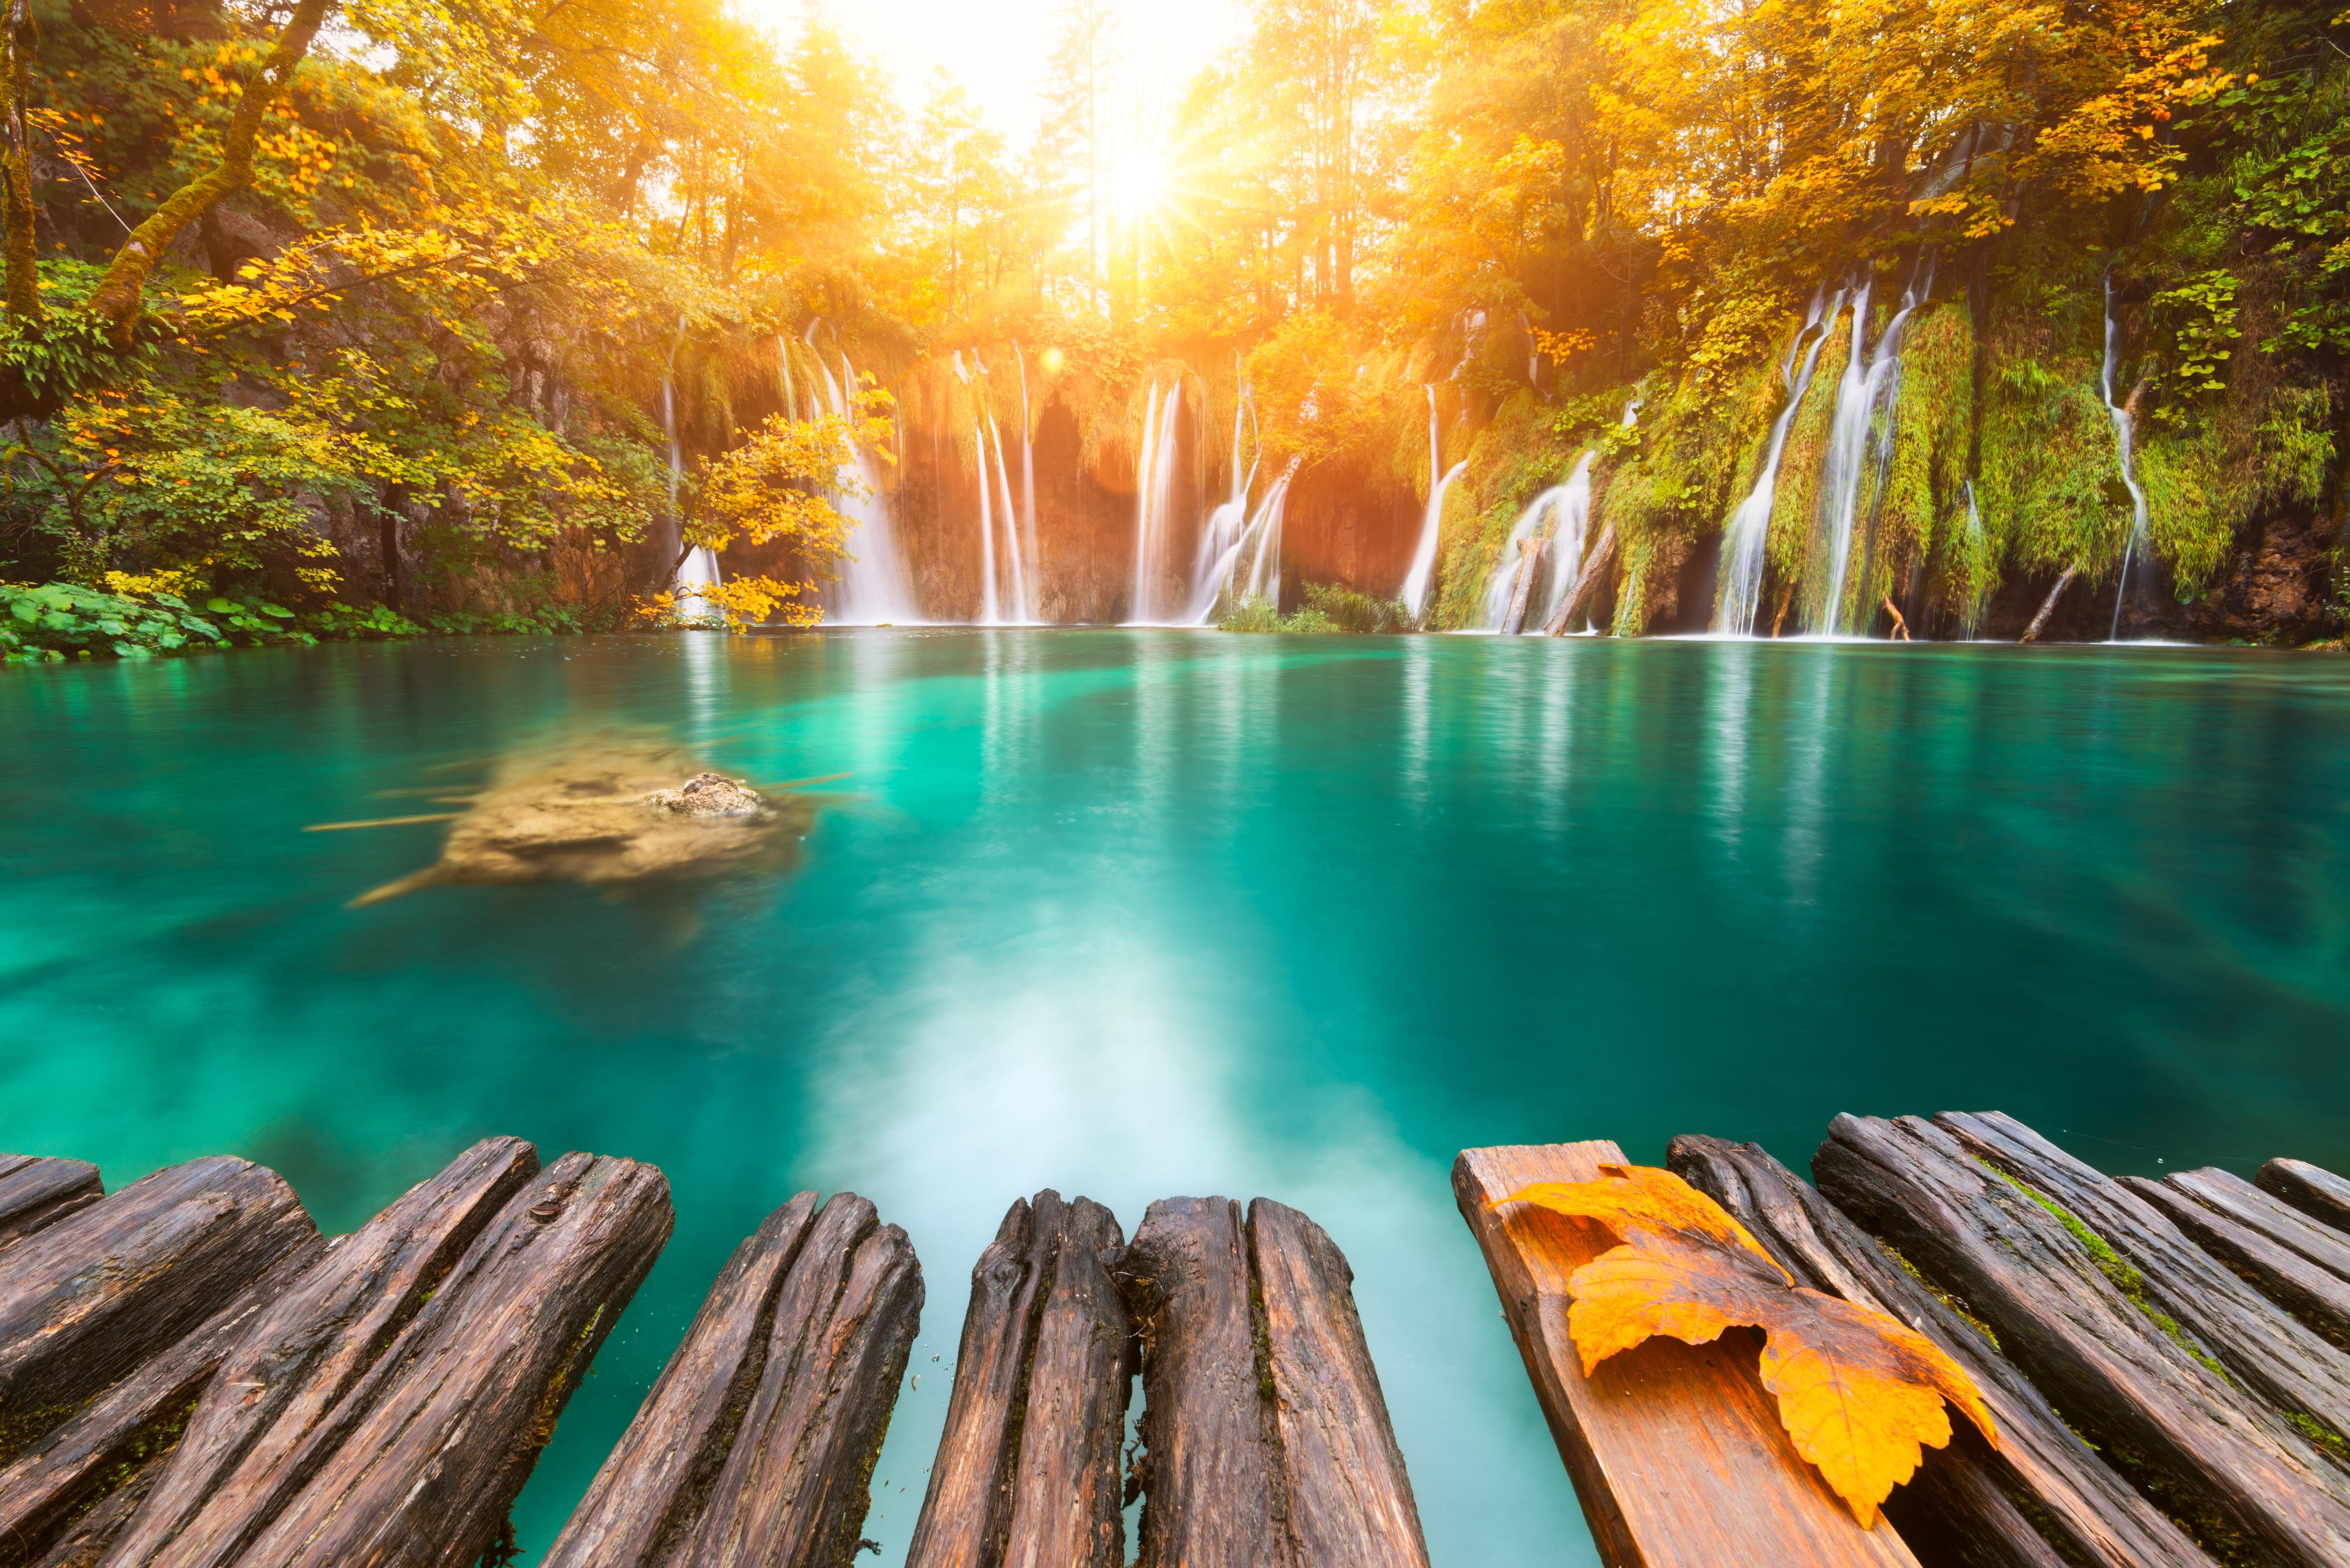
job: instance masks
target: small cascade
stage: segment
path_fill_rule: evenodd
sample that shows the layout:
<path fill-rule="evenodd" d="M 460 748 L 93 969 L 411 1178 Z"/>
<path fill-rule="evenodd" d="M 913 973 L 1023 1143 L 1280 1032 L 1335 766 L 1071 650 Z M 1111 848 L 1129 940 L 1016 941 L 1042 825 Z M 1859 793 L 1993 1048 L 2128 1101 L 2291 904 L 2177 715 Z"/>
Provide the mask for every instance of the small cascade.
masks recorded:
<path fill-rule="evenodd" d="M 870 459 L 858 445 L 851 462 L 842 465 L 835 476 L 833 503 L 849 521 L 845 555 L 835 578 L 825 587 L 827 618 L 840 624 L 908 624 L 921 618 L 895 539 L 894 522 L 880 489 L 880 477 Z M 842 380 L 837 383 L 820 356 L 816 363 L 824 375 L 825 408 L 838 417 L 853 421 L 857 415 L 851 400 L 861 385 L 845 350 L 842 354 Z M 786 362 L 785 385 L 790 384 Z"/>
<path fill-rule="evenodd" d="M 775 335 L 779 363 L 780 383 L 784 400 L 784 411 L 786 419 L 796 423 L 800 419 L 795 388 L 791 371 L 786 337 L 780 332 Z"/>
<path fill-rule="evenodd" d="M 1434 385 L 1426 386 L 1429 411 L 1430 484 L 1421 535 L 1399 596 L 1415 618 L 1422 614 L 1430 584 L 1438 545 L 1444 492 L 1467 464 L 1465 459 L 1448 472 L 1440 472 L 1440 442 Z"/>
<path fill-rule="evenodd" d="M 2117 640 L 2119 619 L 2134 560 L 2148 547 L 2148 506 L 2135 474 L 2133 420 L 2126 407 L 2114 399 L 2114 378 L 2118 366 L 2120 341 L 2118 324 L 2114 314 L 2110 270 L 2104 283 L 2106 309 L 2103 360 L 2100 381 L 2101 394 L 2114 428 L 2121 475 L 2132 504 L 2131 532 L 2126 539 L 2108 639 Z"/>
<path fill-rule="evenodd" d="M 1962 488 L 1965 504 L 1965 525 L 1968 548 L 1976 560 L 1981 560 L 1984 532 L 1972 479 L 1963 481 Z M 1962 637 L 1972 639 L 1979 631 L 1985 595 L 1979 591 L 1971 594 L 1961 612 Z"/>
<path fill-rule="evenodd" d="M 1243 549 L 1251 536 L 1256 541 L 1243 590 L 1245 597 L 1278 606 L 1281 591 L 1282 530 L 1287 493 L 1302 460 L 1295 458 L 1268 489 L 1241 541 Z"/>
<path fill-rule="evenodd" d="M 992 626 L 1001 624 L 992 495 L 986 442 L 981 424 L 975 418 L 973 430 L 980 511 L 979 526 L 982 552 L 982 603 L 980 624 Z"/>
<path fill-rule="evenodd" d="M 1003 532 L 1003 557 L 1009 566 L 1009 619 L 1017 624 L 1032 624 L 1037 619 L 1028 588 L 1029 576 L 1025 564 L 1018 518 L 1014 510 L 998 429 L 991 410 L 987 420 L 989 444 L 993 457 L 1001 519 Z M 983 462 L 982 483 L 985 483 L 985 465 Z"/>
<path fill-rule="evenodd" d="M 1137 481 L 1137 525 L 1134 586 L 1128 623 L 1143 626 L 1159 623 L 1158 588 L 1166 547 L 1176 456 L 1176 422 L 1181 399 L 1180 380 L 1167 389 L 1163 398 L 1156 382 L 1151 386 L 1138 460 Z"/>
<path fill-rule="evenodd" d="M 1842 307 L 1844 296 L 1840 290 L 1824 310 L 1822 295 L 1815 293 L 1803 327 L 1791 345 L 1782 375 L 1789 398 L 1772 428 L 1761 474 L 1724 528 L 1722 583 L 1715 623 L 1716 631 L 1737 637 L 1752 637 L 1759 605 L 1770 520 L 1775 499 L 1778 468 L 1791 426 L 1804 400 L 1832 325 Z"/>
<path fill-rule="evenodd" d="M 1253 414 L 1253 400 L 1245 382 L 1238 385 L 1230 456 L 1228 497 L 1211 511 L 1201 535 L 1195 556 L 1186 622 L 1204 626 L 1214 613 L 1218 600 L 1230 591 L 1242 544 L 1254 525 L 1248 514 L 1248 499 L 1255 476 L 1256 462 L 1243 469 L 1244 421 Z"/>
<path fill-rule="evenodd" d="M 676 614 L 688 619 L 704 619 L 713 615 L 712 607 L 702 590 L 721 581 L 715 554 L 699 545 L 687 553 L 678 570 Z M 669 457 L 669 512 L 672 529 L 681 532 L 682 521 L 678 506 L 683 470 L 682 452 L 674 407 L 673 371 L 675 355 L 681 343 L 684 326 L 682 319 L 664 369 L 661 387 L 662 407 Z"/>
<path fill-rule="evenodd" d="M 1525 629 L 1544 626 L 1571 591 L 1580 571 L 1589 523 L 1592 493 L 1591 473 L 1597 452 L 1586 451 L 1565 483 L 1546 489 L 1530 504 L 1513 526 L 1488 580 L 1480 626 L 1490 632 L 1501 630 L 1514 594 L 1522 543 L 1540 532 L 1552 546 L 1545 554 L 1548 588 L 1539 605 L 1530 598 Z M 1629 398 L 1619 420 L 1619 428 L 1635 425 L 1640 400 Z"/>
<path fill-rule="evenodd" d="M 1486 586 L 1479 624 L 1481 629 L 1497 633 L 1503 625 L 1522 567 L 1522 545 L 1537 535 L 1557 541 L 1558 530 L 1544 531 L 1544 521 L 1558 511 L 1576 480 L 1582 482 L 1587 505 L 1590 453 L 1585 453 L 1569 483 L 1544 490 L 1521 514 L 1497 556 Z M 1579 559 L 1579 535 L 1574 546 Z"/>
<path fill-rule="evenodd" d="M 1880 470 L 1890 454 L 1890 416 L 1898 390 L 1898 357 L 1902 330 L 1922 298 L 1915 281 L 1873 348 L 1864 355 L 1864 339 L 1868 320 L 1869 284 L 1863 283 L 1856 298 L 1848 363 L 1838 390 L 1821 482 L 1821 497 L 1828 546 L 1827 591 L 1812 623 L 1814 633 L 1835 637 L 1845 633 L 1845 596 L 1849 572 L 1860 489 L 1873 454 Z"/>
<path fill-rule="evenodd" d="M 1027 574 L 1034 586 L 1029 599 L 1030 619 L 1041 619 L 1042 583 L 1041 558 L 1038 553 L 1033 449 L 1034 422 L 1031 412 L 1028 385 L 1025 378 L 1024 358 L 1016 341 L 1012 345 L 1021 389 L 1021 447 L 1023 458 L 1022 521 L 1023 544 Z"/>

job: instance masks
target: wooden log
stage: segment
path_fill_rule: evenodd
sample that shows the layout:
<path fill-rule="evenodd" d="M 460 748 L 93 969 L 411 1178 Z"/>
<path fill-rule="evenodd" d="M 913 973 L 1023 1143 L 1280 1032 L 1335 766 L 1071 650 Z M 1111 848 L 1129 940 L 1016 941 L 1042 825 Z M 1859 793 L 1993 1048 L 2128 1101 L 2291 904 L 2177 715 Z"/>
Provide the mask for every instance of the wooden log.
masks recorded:
<path fill-rule="evenodd" d="M 2079 574 L 2080 565 L 2076 562 L 2066 565 L 2025 630 L 2019 639 L 2019 643 L 2035 643 L 2052 618 L 2060 597 Z"/>
<path fill-rule="evenodd" d="M 2210 1169 L 2175 1175 L 2159 1183 L 2137 1177 L 2123 1179 L 2129 1189 L 2157 1208 L 2210 1253 L 2251 1282 L 2270 1299 L 2336 1344 L 2350 1342 L 2350 1242 L 2230 1173 Z M 2345 1382 L 2340 1399 L 2350 1407 L 2350 1380 Z M 2350 1358 L 2336 1357 L 2334 1365 L 2350 1370 Z M 2337 1433 L 2350 1437 L 2350 1428 L 2336 1427 Z"/>
<path fill-rule="evenodd" d="M 1897 1247 L 1923 1274 L 1997 1335 L 2002 1350 L 2026 1373 L 2072 1425 L 2217 1556 L 2312 1568 L 2350 1561 L 2350 1495 L 2339 1476 L 2278 1417 L 2199 1359 L 2193 1345 L 2109 1281 L 2089 1235 L 1970 1156 L 1950 1131 L 1912 1116 L 1892 1122 L 1838 1116 L 1813 1163 L 1821 1194 L 1871 1231 Z"/>
<path fill-rule="evenodd" d="M 1601 1165 L 1628 1163 L 1612 1142 L 1468 1149 L 1454 1165 L 1453 1184 L 1461 1211 L 1480 1241 L 1508 1320 L 1604 1562 L 1613 1568 L 1690 1568 L 1724 1563 L 1909 1564 L 1917 1561 L 1891 1526 L 1865 1530 L 1794 1448 L 1759 1377 L 1755 1339 L 1742 1329 L 1701 1346 L 1663 1337 L 1607 1359 L 1586 1379 L 1568 1329 L 1569 1280 L 1575 1269 L 1616 1244 L 1602 1229 L 1526 1205 L 1490 1207 L 1530 1183 L 1596 1179 Z"/>
<path fill-rule="evenodd" d="M 1944 1449 L 1928 1449 L 1918 1475 L 1887 1499 L 1887 1513 L 1927 1568 L 1993 1568 L 2004 1564 L 2088 1563 L 2126 1568 L 2210 1568 L 2211 1558 L 2097 1458 L 1995 1345 L 1796 1175 L 1756 1145 L 1684 1136 L 1669 1145 L 1668 1166 L 1738 1218 L 1801 1282 L 1901 1320 L 1939 1345 L 1970 1376 L 1992 1412 L 2000 1438 L 1996 1449 L 1983 1443 L 1969 1423 L 1954 1418 L 1955 1440 Z"/>
<path fill-rule="evenodd" d="M 2127 1179 L 2111 1180 L 2012 1119 L 1998 1113 L 1948 1113 L 1933 1118 L 1974 1156 L 2061 1206 L 2109 1246 L 2136 1274 L 2147 1303 L 2170 1316 L 2246 1388 L 2282 1415 L 2314 1421 L 2338 1438 L 2350 1436 L 2350 1355 L 2325 1342 L 2214 1260 Z"/>
<path fill-rule="evenodd" d="M 2305 1214 L 2340 1231 L 2350 1232 L 2350 1181 L 2323 1168 L 2295 1159 L 2281 1158 L 2269 1160 L 2255 1173 L 2254 1184 Z"/>
<path fill-rule="evenodd" d="M 317 1476 L 388 1383 L 369 1376 L 478 1235 L 538 1170 L 531 1145 L 511 1137 L 484 1139 L 335 1246 L 331 1254 L 254 1318 L 187 1418 L 185 1431 L 148 1498 L 109 1555 L 112 1562 L 143 1568 L 206 1568 L 237 1560 L 296 1493 Z"/>
<path fill-rule="evenodd" d="M 314 1234 L 277 1259 L 206 1322 L 99 1395 L 20 1453 L 0 1473 L 0 1568 L 55 1558 L 94 1561 L 106 1550 L 169 1462 L 191 1409 L 224 1359 L 261 1315 L 327 1251 L 327 1243 Z"/>
<path fill-rule="evenodd" d="M 242 1159 L 215 1156 L 158 1171 L 16 1241 L 0 1267 L 0 1408 L 9 1418 L 0 1432 L 0 1464 L 51 1431 L 100 1391 L 131 1375 L 228 1304 L 276 1262 L 317 1238 L 316 1228 L 288 1186 L 272 1171 Z"/>
<path fill-rule="evenodd" d="M 570 1394 L 668 1237 L 672 1221 L 667 1182 L 657 1169 L 631 1160 L 572 1152 L 515 1193 L 465 1250 L 429 1299 L 343 1397 L 357 1417 L 320 1425 L 305 1442 L 317 1448 L 286 1462 L 308 1477 L 268 1518 L 239 1526 L 247 1545 L 220 1561 L 260 1568 L 467 1568 L 491 1546 Z"/>
<path fill-rule="evenodd" d="M 1169 1198 L 1152 1203 L 1118 1266 L 1121 1283 L 1142 1339 L 1145 1404 L 1139 1428 L 1144 1451 L 1136 1467 L 1146 1500 L 1139 1528 L 1139 1568 L 1274 1568 L 1291 1562 L 1281 1513 L 1284 1490 L 1268 1412 L 1260 1395 L 1243 1212 L 1238 1203 L 1221 1198 Z"/>
<path fill-rule="evenodd" d="M 1428 1568 L 1429 1560 L 1414 1498 L 1351 1293 L 1352 1269 L 1327 1234 L 1303 1213 L 1270 1199 L 1257 1199 L 1248 1210 L 1249 1255 L 1263 1330 L 1263 1356 L 1275 1413 L 1281 1469 L 1287 1485 L 1285 1524 L 1298 1568 Z"/>
<path fill-rule="evenodd" d="M 1533 587 L 1539 575 L 1540 562 L 1547 542 L 1538 536 L 1520 541 L 1520 550 L 1512 596 L 1500 629 L 1500 635 L 1515 636 L 1521 632 L 1527 618 Z"/>
<path fill-rule="evenodd" d="M 1586 554 L 1582 569 L 1572 589 L 1542 629 L 1544 636 L 1563 636 L 1597 592 L 1614 561 L 1617 545 L 1617 530 L 1612 519 L 1604 524 L 1600 533 Z"/>
<path fill-rule="evenodd" d="M 849 1563 L 857 1550 L 869 1502 L 868 1482 L 917 1329 L 924 1289 L 913 1249 L 900 1228 L 881 1225 L 869 1200 L 841 1192 L 819 1210 L 778 1292 L 758 1376 L 696 1518 L 680 1521 L 679 1551 L 653 1561 L 715 1568 L 815 1568 Z"/>
<path fill-rule="evenodd" d="M 0 1154 L 0 1251 L 37 1231 L 99 1199 L 104 1194 L 98 1168 L 81 1161 Z"/>
<path fill-rule="evenodd" d="M 1124 1560 L 1118 1459 L 1130 1381 L 1129 1322 L 1109 1273 L 1124 1246 L 1114 1215 L 1086 1199 L 1068 1204 L 1048 1190 L 1014 1203 L 975 1267 L 944 1431 L 907 1558 L 908 1568 L 978 1568 L 1001 1562 L 1039 1568 L 1119 1568 Z"/>

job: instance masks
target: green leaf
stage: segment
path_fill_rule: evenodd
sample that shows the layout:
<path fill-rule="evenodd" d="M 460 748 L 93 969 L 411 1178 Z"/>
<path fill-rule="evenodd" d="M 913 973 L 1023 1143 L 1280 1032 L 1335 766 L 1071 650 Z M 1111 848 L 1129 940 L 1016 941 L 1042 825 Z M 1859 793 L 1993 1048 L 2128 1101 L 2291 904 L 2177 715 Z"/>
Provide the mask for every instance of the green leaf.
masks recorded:
<path fill-rule="evenodd" d="M 282 619 L 291 619 L 296 613 L 292 610 L 262 601 L 254 607 L 262 614 Z"/>
<path fill-rule="evenodd" d="M 235 611 L 238 607 L 234 602 L 224 597 L 215 596 L 206 601 L 206 609 L 216 614 L 230 614 Z"/>

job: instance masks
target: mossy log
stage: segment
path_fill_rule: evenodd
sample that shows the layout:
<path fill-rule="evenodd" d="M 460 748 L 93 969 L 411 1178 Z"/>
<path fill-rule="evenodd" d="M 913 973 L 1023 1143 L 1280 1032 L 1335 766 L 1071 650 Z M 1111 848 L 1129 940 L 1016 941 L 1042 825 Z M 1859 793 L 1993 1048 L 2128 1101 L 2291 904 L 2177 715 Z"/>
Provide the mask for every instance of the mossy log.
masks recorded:
<path fill-rule="evenodd" d="M 2254 1184 L 2305 1214 L 2339 1231 L 2350 1233 L 2350 1180 L 2308 1162 L 2282 1158 L 2270 1160 L 2255 1173 Z"/>
<path fill-rule="evenodd" d="M 315 1234 L 286 1251 L 238 1291 L 221 1310 L 26 1448 L 0 1473 L 0 1565 L 57 1562 L 95 1563 L 107 1552 L 177 1451 L 191 1408 L 255 1322 L 315 1265 L 328 1248 Z"/>
<path fill-rule="evenodd" d="M 0 1251 L 72 1212 L 98 1201 L 104 1195 L 98 1168 L 82 1161 L 0 1154 Z"/>
<path fill-rule="evenodd" d="M 1616 525 L 1612 520 L 1604 524 L 1599 535 L 1586 555 L 1582 569 L 1567 596 L 1543 628 L 1544 635 L 1555 637 L 1565 635 L 1577 616 L 1582 614 L 1596 594 L 1614 564 L 1617 540 Z"/>
<path fill-rule="evenodd" d="M 1427 1556 L 1411 1492 L 1352 1301 L 1349 1272 L 1334 1243 L 1300 1213 L 1260 1199 L 1247 1211 L 1224 1198 L 1172 1198 L 1151 1204 L 1118 1270 L 1142 1337 L 1146 1398 L 1136 1477 L 1146 1499 L 1140 1524 L 1139 1568 L 1425 1568 Z"/>
<path fill-rule="evenodd" d="M 2339 1440 L 2350 1437 L 2350 1356 L 2265 1298 L 2190 1238 L 2132 1179 L 2110 1179 L 2012 1119 L 1998 1113 L 1947 1113 L 1934 1118 L 1976 1157 L 2064 1208 L 2114 1251 L 2137 1275 L 2126 1286 L 2173 1320 L 2248 1390 L 2281 1414 L 2314 1421 Z"/>
<path fill-rule="evenodd" d="M 1932 1339 L 1969 1374 L 1992 1412 L 2000 1439 L 1995 1449 L 1960 1420 L 1950 1446 L 1926 1451 L 1919 1472 L 1887 1500 L 1885 1511 L 1926 1568 L 2054 1568 L 2067 1563 L 2128 1568 L 2210 1568 L 2212 1559 L 2097 1458 L 1998 1348 L 1800 1178 L 1756 1145 L 1684 1135 L 1669 1145 L 1668 1166 L 1740 1220 L 1801 1283 L 1894 1317 Z"/>
<path fill-rule="evenodd" d="M 1837 1116 L 1813 1162 L 1822 1195 L 1900 1252 L 1999 1339 L 2000 1345 L 2079 1432 L 2219 1557 L 2308 1568 L 2350 1562 L 2350 1489 L 2280 1417 L 2235 1386 L 2186 1339 L 2109 1279 L 2098 1254 L 2106 1245 L 1980 1161 L 1949 1130 L 1912 1116 L 1892 1121 Z"/>
<path fill-rule="evenodd" d="M 571 1152 L 527 1182 L 499 1208 L 412 1316 L 348 1387 L 337 1417 L 309 1434 L 318 1451 L 296 1462 L 300 1480 L 260 1500 L 215 1558 L 198 1542 L 188 1559 L 260 1568 L 467 1568 L 492 1546 L 568 1397 L 667 1239 L 673 1222 L 667 1181 L 656 1168 L 627 1159 Z"/>
<path fill-rule="evenodd" d="M 842 1192 L 819 1208 L 805 1192 L 775 1212 L 730 1258 L 684 1339 L 543 1562 L 546 1568 L 638 1568 L 686 1564 L 751 1568 L 843 1568 L 854 1559 L 869 1501 L 869 1479 L 918 1326 L 924 1291 L 912 1247 L 899 1228 L 881 1225 L 868 1200 Z"/>
<path fill-rule="evenodd" d="M 475 1145 L 348 1237 L 251 1322 L 188 1417 L 185 1430 L 149 1496 L 109 1555 L 111 1562 L 140 1568 L 209 1568 L 236 1561 L 296 1494 L 334 1461 L 347 1436 L 388 1389 L 381 1365 L 465 1251 L 539 1169 L 533 1147 L 517 1138 L 490 1138 Z"/>
<path fill-rule="evenodd" d="M 907 1558 L 908 1568 L 993 1568 L 998 1562 L 1043 1568 L 1121 1568 L 1125 1561 L 1119 1463 L 1133 1366 L 1134 1334 L 1110 1272 L 1124 1249 L 1124 1237 L 1112 1213 L 1087 1199 L 1065 1202 L 1050 1189 L 1014 1202 L 975 1266 L 944 1429 Z"/>
<path fill-rule="evenodd" d="M 2129 1189 L 2159 1210 L 2212 1255 L 2259 1287 L 2266 1296 L 2337 1344 L 2350 1343 L 2350 1241 L 2228 1171 L 2212 1168 L 2174 1175 L 2158 1183 L 2140 1178 L 2124 1179 Z M 2350 1407 L 2350 1358 L 2337 1355 L 2329 1365 L 2338 1372 L 2340 1404 Z M 2350 1427 L 2329 1421 L 2338 1434 L 2350 1438 Z"/>
<path fill-rule="evenodd" d="M 1527 618 L 1533 587 L 1539 576 L 1541 561 L 1546 546 L 1546 540 L 1536 537 L 1520 541 L 1513 590 L 1500 630 L 1500 635 L 1515 636 L 1521 632 Z"/>
<path fill-rule="evenodd" d="M 1535 1182 L 1596 1180 L 1605 1165 L 1628 1163 L 1613 1142 L 1559 1144 L 1464 1150 L 1453 1168 L 1458 1208 L 1480 1243 L 1509 1324 L 1603 1560 L 1614 1568 L 1678 1568 L 1683 1564 L 1804 1564 L 1806 1568 L 1901 1568 L 1918 1562 L 1893 1526 L 1864 1527 L 1794 1447 L 1757 1374 L 1757 1344 L 1749 1331 L 1735 1330 L 1702 1345 L 1661 1336 L 1604 1361 L 1586 1376 L 1568 1327 L 1573 1272 L 1616 1244 L 1607 1231 L 1529 1204 L 1508 1204 L 1510 1195 Z"/>
<path fill-rule="evenodd" d="M 8 1249 L 0 1272 L 0 1464 L 36 1441 L 103 1390 L 129 1378 L 227 1306 L 281 1259 L 317 1241 L 317 1229 L 289 1187 L 273 1172 L 246 1160 L 215 1156 L 161 1170 L 44 1227 Z"/>

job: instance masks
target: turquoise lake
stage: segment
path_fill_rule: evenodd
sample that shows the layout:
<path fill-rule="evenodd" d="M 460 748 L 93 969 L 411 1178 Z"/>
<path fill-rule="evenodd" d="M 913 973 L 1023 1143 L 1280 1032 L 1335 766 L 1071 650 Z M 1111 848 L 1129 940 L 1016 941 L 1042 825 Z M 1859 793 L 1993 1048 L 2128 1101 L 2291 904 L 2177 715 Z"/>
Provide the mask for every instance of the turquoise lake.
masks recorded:
<path fill-rule="evenodd" d="M 277 1168 L 329 1231 L 348 1230 L 483 1134 L 649 1159 L 673 1183 L 678 1231 L 569 1409 L 515 1516 L 526 1549 L 548 1542 L 737 1241 L 795 1189 L 858 1189 L 914 1238 L 929 1303 L 866 1532 L 901 1556 L 945 1406 L 971 1265 L 1011 1199 L 1046 1185 L 1109 1203 L 1130 1232 L 1151 1198 L 1182 1192 L 1278 1197 L 1317 1218 L 1345 1251 L 1437 1563 L 1551 1565 L 1596 1561 L 1447 1178 L 1463 1145 L 1610 1137 L 1648 1162 L 1681 1131 L 1757 1139 L 1801 1170 L 1833 1114 L 2003 1108 L 2106 1169 L 2251 1168 L 2277 1153 L 2350 1168 L 2350 661 L 2254 650 L 1470 639 L 1252 638 L 1176 632 L 879 630 L 791 637 L 440 640 L 0 672 L 0 1149 L 95 1159 L 112 1188 L 192 1156 L 235 1151 Z M 570 887 L 434 889 L 356 909 L 348 901 L 432 859 L 440 826 L 307 834 L 305 825 L 431 810 L 417 792 L 472 784 L 504 755 L 617 731 L 667 737 L 709 765 L 762 783 L 837 774 L 797 867 L 652 905 Z"/>

